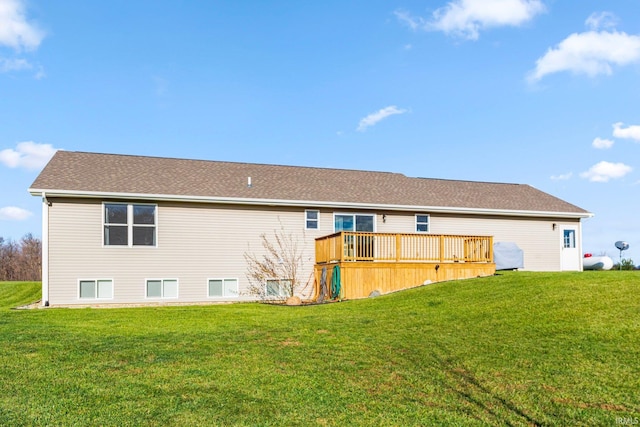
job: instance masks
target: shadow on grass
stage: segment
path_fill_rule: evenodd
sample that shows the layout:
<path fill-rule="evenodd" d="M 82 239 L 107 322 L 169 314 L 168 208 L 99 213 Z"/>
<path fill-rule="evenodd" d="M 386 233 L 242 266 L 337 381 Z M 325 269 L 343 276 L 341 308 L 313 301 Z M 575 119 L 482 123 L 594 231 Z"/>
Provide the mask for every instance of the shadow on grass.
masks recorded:
<path fill-rule="evenodd" d="M 536 426 L 544 426 L 543 422 L 537 420 L 513 403 L 484 386 L 478 378 L 460 362 L 450 355 L 451 354 L 442 344 L 434 343 L 434 349 L 433 356 L 445 377 L 445 387 L 449 389 L 463 401 L 467 403 L 499 424 L 510 426 L 526 424 Z M 469 414 L 485 422 L 489 421 L 474 412 Z"/>

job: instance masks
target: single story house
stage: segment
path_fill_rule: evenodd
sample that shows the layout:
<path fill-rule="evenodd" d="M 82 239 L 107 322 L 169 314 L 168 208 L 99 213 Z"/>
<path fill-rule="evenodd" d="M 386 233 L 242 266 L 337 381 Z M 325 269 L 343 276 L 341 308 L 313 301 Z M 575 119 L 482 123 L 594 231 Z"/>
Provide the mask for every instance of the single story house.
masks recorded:
<path fill-rule="evenodd" d="M 474 235 L 493 236 L 494 241 L 514 242 L 524 251 L 524 270 L 539 271 L 581 270 L 581 219 L 592 216 L 589 212 L 528 185 L 415 178 L 396 173 L 166 158 L 65 151 L 58 151 L 30 187 L 30 193 L 42 199 L 42 235 L 43 251 L 42 304 L 55 306 L 111 304 L 185 303 L 252 300 L 256 298 L 248 293 L 246 253 L 261 255 L 261 235 L 283 230 L 299 238 L 310 277 L 314 268 L 315 239 L 343 230 L 363 232 Z M 312 289 L 306 288 L 301 298 L 311 298 Z"/>

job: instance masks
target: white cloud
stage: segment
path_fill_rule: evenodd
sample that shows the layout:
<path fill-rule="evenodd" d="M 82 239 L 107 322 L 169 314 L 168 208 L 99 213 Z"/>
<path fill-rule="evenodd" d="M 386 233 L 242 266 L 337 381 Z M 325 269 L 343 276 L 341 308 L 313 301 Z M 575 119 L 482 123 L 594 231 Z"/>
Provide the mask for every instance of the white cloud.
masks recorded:
<path fill-rule="evenodd" d="M 616 15 L 612 13 L 608 12 L 594 12 L 589 16 L 585 22 L 585 24 L 589 29 L 593 30 L 597 30 L 601 28 L 614 28 L 617 24 L 618 20 Z"/>
<path fill-rule="evenodd" d="M 619 122 L 614 124 L 613 125 L 613 136 L 618 138 L 627 139 L 632 139 L 640 142 L 640 125 L 632 125 L 622 129 L 623 123 Z"/>
<path fill-rule="evenodd" d="M 581 177 L 593 182 L 607 182 L 611 179 L 616 179 L 621 178 L 632 171 L 631 167 L 622 163 L 612 163 L 604 161 L 601 161 L 586 171 L 580 174 Z"/>
<path fill-rule="evenodd" d="M 25 70 L 29 70 L 33 68 L 33 67 L 27 60 L 23 59 L 12 59 L 0 58 L 0 72 L 8 72 Z"/>
<path fill-rule="evenodd" d="M 550 48 L 547 53 L 536 61 L 536 67 L 528 76 L 530 82 L 535 82 L 550 74 L 565 71 L 569 71 L 576 74 L 585 74 L 591 77 L 601 74 L 611 75 L 613 65 L 622 66 L 640 61 L 640 35 L 629 35 L 623 32 L 590 31 L 588 32 L 571 34 L 554 48 Z"/>
<path fill-rule="evenodd" d="M 427 25 L 427 21 L 420 17 L 416 17 L 412 16 L 409 12 L 401 10 L 395 10 L 394 13 L 396 17 L 400 22 L 404 24 L 412 30 L 417 30 L 421 28 L 425 28 Z"/>
<path fill-rule="evenodd" d="M 380 109 L 379 111 L 372 113 L 360 120 L 359 125 L 358 123 L 357 131 L 364 131 L 369 127 L 374 125 L 384 119 L 392 115 L 403 114 L 408 111 L 405 109 L 400 109 L 393 105 Z"/>
<path fill-rule="evenodd" d="M 7 73 L 25 71 L 33 70 L 35 72 L 34 77 L 35 79 L 39 80 L 45 77 L 46 75 L 42 66 L 36 64 L 35 66 L 25 59 L 21 58 L 4 58 L 0 57 L 0 73 Z"/>
<path fill-rule="evenodd" d="M 614 141 L 597 137 L 592 141 L 592 146 L 597 149 L 607 149 L 611 148 L 614 144 Z"/>
<path fill-rule="evenodd" d="M 553 180 L 569 180 L 573 175 L 572 171 L 567 173 L 558 175 L 551 176 L 550 179 Z"/>
<path fill-rule="evenodd" d="M 4 45 L 12 48 L 17 51 L 26 50 L 32 50 L 37 48 L 44 37 L 44 32 L 36 25 L 27 21 L 25 14 L 25 2 L 22 0 L 0 0 L 0 45 Z"/>
<path fill-rule="evenodd" d="M 18 143 L 15 150 L 13 149 L 5 149 L 0 152 L 0 162 L 11 168 L 21 167 L 32 170 L 40 169 L 45 166 L 57 150 L 49 144 L 40 144 L 30 141 Z"/>
<path fill-rule="evenodd" d="M 395 11 L 396 18 L 413 30 L 421 29 L 429 31 L 441 31 L 447 34 L 451 34 L 472 40 L 477 40 L 479 36 L 479 31 L 493 27 L 512 26 L 519 26 L 532 19 L 537 15 L 545 11 L 545 7 L 541 0 L 454 0 L 433 12 L 431 20 L 412 16 L 406 11 Z"/>
<path fill-rule="evenodd" d="M 29 211 L 18 207 L 8 206 L 10 207 L 6 207 L 0 208 L 0 220 L 14 220 L 18 221 L 25 220 L 33 214 Z"/>

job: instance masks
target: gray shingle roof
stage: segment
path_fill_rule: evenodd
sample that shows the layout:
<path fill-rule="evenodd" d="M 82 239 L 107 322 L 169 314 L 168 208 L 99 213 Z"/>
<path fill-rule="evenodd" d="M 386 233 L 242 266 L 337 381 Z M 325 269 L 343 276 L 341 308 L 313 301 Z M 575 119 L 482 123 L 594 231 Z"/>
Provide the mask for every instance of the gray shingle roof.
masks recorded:
<path fill-rule="evenodd" d="M 453 208 L 476 210 L 498 210 L 567 213 L 578 217 L 590 215 L 585 210 L 527 185 L 418 178 L 413 178 L 397 173 L 226 162 L 63 151 L 58 151 L 34 182 L 30 190 L 34 194 L 44 191 L 51 193 L 106 193 L 175 196 L 179 198 L 241 199 L 310 202 L 349 204 Z M 252 187 L 247 186 L 248 176 L 252 181 Z"/>

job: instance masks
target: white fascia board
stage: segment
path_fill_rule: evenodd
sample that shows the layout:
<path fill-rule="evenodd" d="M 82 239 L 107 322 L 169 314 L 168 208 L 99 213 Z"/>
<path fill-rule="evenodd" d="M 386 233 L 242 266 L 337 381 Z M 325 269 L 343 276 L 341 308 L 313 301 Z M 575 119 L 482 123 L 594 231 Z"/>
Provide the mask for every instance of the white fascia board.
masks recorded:
<path fill-rule="evenodd" d="M 100 192 L 65 190 L 44 190 L 30 188 L 29 192 L 35 196 L 41 195 L 46 191 L 46 195 L 50 197 L 90 198 L 108 199 L 143 200 L 204 203 L 274 206 L 343 208 L 397 211 L 408 211 L 438 213 L 486 215 L 534 217 L 567 218 L 589 218 L 595 215 L 591 213 L 559 212 L 516 210 L 507 210 L 480 208 L 403 205 L 396 205 L 365 203 L 318 201 L 242 198 L 226 197 L 194 196 L 134 193 Z"/>

